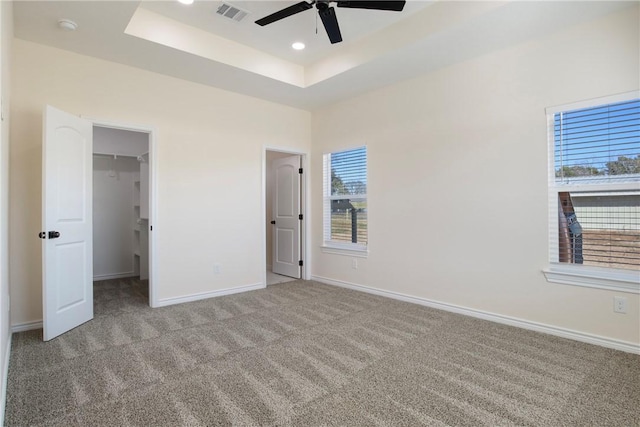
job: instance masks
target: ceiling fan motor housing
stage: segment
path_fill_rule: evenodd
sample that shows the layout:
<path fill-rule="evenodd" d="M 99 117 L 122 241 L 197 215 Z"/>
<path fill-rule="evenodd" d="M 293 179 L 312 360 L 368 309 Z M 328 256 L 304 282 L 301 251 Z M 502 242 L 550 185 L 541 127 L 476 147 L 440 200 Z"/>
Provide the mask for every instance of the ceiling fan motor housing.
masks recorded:
<path fill-rule="evenodd" d="M 317 9 L 331 43 L 334 44 L 342 41 L 342 37 L 334 8 L 329 6 L 331 1 L 337 3 L 337 7 L 360 9 L 395 11 L 402 11 L 406 2 L 405 0 L 392 1 L 374 0 L 313 0 L 309 3 L 304 0 L 258 20 L 254 22 L 260 26 L 264 26 L 288 17 L 312 8 L 315 3 Z"/>

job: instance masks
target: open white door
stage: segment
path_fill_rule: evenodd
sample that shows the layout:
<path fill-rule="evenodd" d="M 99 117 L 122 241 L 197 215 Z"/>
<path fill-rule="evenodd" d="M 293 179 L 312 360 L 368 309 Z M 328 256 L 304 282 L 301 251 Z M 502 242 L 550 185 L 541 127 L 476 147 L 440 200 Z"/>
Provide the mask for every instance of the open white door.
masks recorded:
<path fill-rule="evenodd" d="M 43 340 L 48 341 L 93 318 L 92 247 L 92 123 L 46 105 L 44 113 L 43 134 L 43 228 L 40 236 L 43 240 Z"/>
<path fill-rule="evenodd" d="M 300 225 L 301 221 L 299 217 L 301 212 L 300 203 L 300 183 L 301 177 L 299 172 L 300 156 L 293 156 L 274 160 L 273 165 L 274 188 L 273 193 L 273 211 L 272 224 L 275 220 L 273 236 L 273 250 L 272 271 L 277 274 L 300 278 Z"/>

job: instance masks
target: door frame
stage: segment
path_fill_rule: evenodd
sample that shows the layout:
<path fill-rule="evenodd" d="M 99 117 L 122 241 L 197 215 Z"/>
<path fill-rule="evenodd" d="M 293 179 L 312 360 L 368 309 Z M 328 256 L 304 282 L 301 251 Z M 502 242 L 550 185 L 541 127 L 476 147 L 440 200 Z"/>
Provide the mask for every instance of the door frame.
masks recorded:
<path fill-rule="evenodd" d="M 94 118 L 81 116 L 83 118 L 91 122 L 93 127 L 101 127 L 149 134 L 149 160 L 150 164 L 149 171 L 149 227 L 155 227 L 154 231 L 149 231 L 149 299 L 148 303 L 151 308 L 159 307 L 157 288 L 158 290 L 157 261 L 156 236 L 158 232 L 157 227 L 157 221 L 158 217 L 157 208 L 158 204 L 157 179 L 157 147 L 156 140 L 157 130 L 152 126 L 148 126 L 117 122 L 108 121 Z"/>
<path fill-rule="evenodd" d="M 266 226 L 267 227 L 266 198 L 267 186 L 266 180 L 267 172 L 267 152 L 270 151 L 300 156 L 303 173 L 301 179 L 300 192 L 300 196 L 303 218 L 303 223 L 300 229 L 301 234 L 300 239 L 300 246 L 303 265 L 301 272 L 301 280 L 309 280 L 311 276 L 311 265 L 310 256 L 311 252 L 310 243 L 311 228 L 310 201 L 307 195 L 310 194 L 309 164 L 307 151 L 297 150 L 283 147 L 271 146 L 263 146 L 262 155 L 262 201 L 261 205 L 262 233 L 262 284 L 265 288 L 267 285 L 266 273 L 267 269 Z"/>

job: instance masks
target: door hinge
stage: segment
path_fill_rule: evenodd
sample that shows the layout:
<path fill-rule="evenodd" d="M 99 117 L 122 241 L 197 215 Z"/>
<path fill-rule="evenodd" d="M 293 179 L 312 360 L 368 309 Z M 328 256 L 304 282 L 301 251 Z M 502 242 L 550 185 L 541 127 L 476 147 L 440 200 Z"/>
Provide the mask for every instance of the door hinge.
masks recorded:
<path fill-rule="evenodd" d="M 299 168 L 298 172 L 300 173 L 298 174 L 302 174 L 303 172 L 303 168 Z"/>
<path fill-rule="evenodd" d="M 299 214 L 298 218 L 300 219 L 298 220 L 303 220 L 303 214 Z"/>
<path fill-rule="evenodd" d="M 299 266 L 303 266 L 303 260 L 299 260 Z"/>

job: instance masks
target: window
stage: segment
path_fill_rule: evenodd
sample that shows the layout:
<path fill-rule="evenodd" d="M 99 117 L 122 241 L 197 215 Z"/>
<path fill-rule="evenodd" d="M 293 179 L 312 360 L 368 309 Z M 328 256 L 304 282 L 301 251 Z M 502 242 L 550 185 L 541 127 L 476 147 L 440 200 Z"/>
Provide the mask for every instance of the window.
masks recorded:
<path fill-rule="evenodd" d="M 565 283 L 636 291 L 640 290 L 638 280 L 640 269 L 640 100 L 637 92 L 594 102 L 556 108 L 547 110 L 549 131 L 549 178 L 550 268 L 545 272 L 549 280 Z"/>
<path fill-rule="evenodd" d="M 367 176 L 367 151 L 365 147 L 323 155 L 323 187 L 324 199 L 323 204 L 324 246 L 330 248 L 362 251 L 366 251 L 368 240 Z"/>

